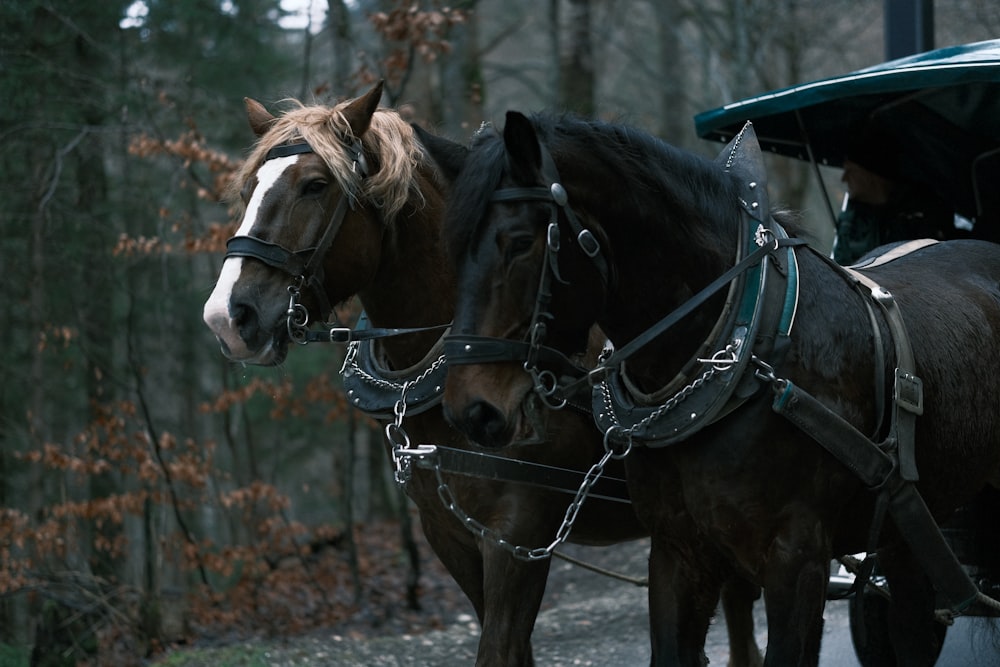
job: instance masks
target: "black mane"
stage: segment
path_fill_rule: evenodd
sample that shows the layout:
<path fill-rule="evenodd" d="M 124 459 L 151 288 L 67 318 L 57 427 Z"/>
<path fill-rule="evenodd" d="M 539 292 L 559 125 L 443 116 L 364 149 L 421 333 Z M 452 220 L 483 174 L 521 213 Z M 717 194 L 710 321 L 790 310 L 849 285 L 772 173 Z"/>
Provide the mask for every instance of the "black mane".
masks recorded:
<path fill-rule="evenodd" d="M 694 153 L 677 148 L 642 130 L 628 125 L 582 118 L 569 114 L 536 113 L 529 117 L 541 142 L 548 148 L 558 166 L 565 186 L 572 191 L 574 185 L 585 186 L 597 176 L 595 169 L 601 168 L 620 183 L 600 182 L 598 190 L 606 197 L 609 191 L 615 195 L 601 203 L 614 209 L 608 219 L 627 219 L 636 225 L 645 220 L 662 229 L 666 210 L 687 212 L 671 220 L 670 235 L 683 235 L 689 242 L 718 251 L 720 237 L 733 236 L 724 232 L 738 217 L 738 197 L 736 180 L 718 165 Z M 473 139 L 465 165 L 452 187 L 450 211 L 445 221 L 444 234 L 452 260 L 460 260 L 478 240 L 492 192 L 498 188 L 506 163 L 506 152 L 501 133 L 489 128 L 480 131 Z M 578 203 L 579 193 L 570 198 L 571 207 Z"/>

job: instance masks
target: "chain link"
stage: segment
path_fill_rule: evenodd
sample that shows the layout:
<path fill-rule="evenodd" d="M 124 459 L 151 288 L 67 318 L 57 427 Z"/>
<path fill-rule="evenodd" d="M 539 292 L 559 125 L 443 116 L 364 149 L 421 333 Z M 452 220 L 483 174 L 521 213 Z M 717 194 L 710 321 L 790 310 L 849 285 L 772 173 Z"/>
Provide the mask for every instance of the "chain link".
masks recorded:
<path fill-rule="evenodd" d="M 579 512 L 591 489 L 601 476 L 608 461 L 615 456 L 615 451 L 608 449 L 600 461 L 591 466 L 567 510 L 553 540 L 548 546 L 532 548 L 513 544 L 496 531 L 467 514 L 459 505 L 447 483 L 443 480 L 440 465 L 435 462 L 433 468 L 438 484 L 438 494 L 446 508 L 450 510 L 472 534 L 490 541 L 516 558 L 525 561 L 537 561 L 551 557 L 554 550 L 568 539 Z"/>
<path fill-rule="evenodd" d="M 645 417 L 628 428 L 621 425 L 613 406 L 609 384 L 607 380 L 601 383 L 602 396 L 606 412 L 612 421 L 612 425 L 605 434 L 606 438 L 614 430 L 625 436 L 631 441 L 632 437 L 637 435 L 650 424 L 658 419 L 668 412 L 674 409 L 716 375 L 718 371 L 715 366 L 711 366 L 701 375 L 672 396 L 664 403 Z"/>
<path fill-rule="evenodd" d="M 348 373 L 356 375 L 369 384 L 378 388 L 396 391 L 403 391 L 405 385 L 409 384 L 411 387 L 418 384 L 443 365 L 446 361 L 446 356 L 442 354 L 414 379 L 403 382 L 396 382 L 375 376 L 363 370 L 356 360 L 360 343 L 359 341 L 353 341 L 348 346 L 344 361 L 340 370 L 341 375 Z"/>
<path fill-rule="evenodd" d="M 406 394 L 412 384 L 416 383 L 419 379 L 412 382 L 403 383 L 399 399 L 395 403 L 393 411 L 395 418 L 393 422 L 388 423 L 385 427 L 385 435 L 391 446 L 392 456 L 395 471 L 394 476 L 396 483 L 401 486 L 405 485 L 410 479 L 412 475 L 412 459 L 403 452 L 410 448 L 410 440 L 402 425 L 406 410 Z"/>
<path fill-rule="evenodd" d="M 513 544 L 500 534 L 469 515 L 462 509 L 448 484 L 444 481 L 440 465 L 436 459 L 437 449 L 432 445 L 411 446 L 411 441 L 403 426 L 406 410 L 406 395 L 409 390 L 427 377 L 446 361 L 443 354 L 417 377 L 412 380 L 401 383 L 393 383 L 373 377 L 363 371 L 356 363 L 357 347 L 353 342 L 349 347 L 341 373 L 350 365 L 352 370 L 365 379 L 369 378 L 380 386 L 400 387 L 400 395 L 393 408 L 394 420 L 385 425 L 385 435 L 391 447 L 391 453 L 394 469 L 394 481 L 403 487 L 412 479 L 413 460 L 434 461 L 430 465 L 434 471 L 438 495 L 445 507 L 471 532 L 481 538 L 489 540 L 519 560 L 534 561 L 550 558 L 554 550 L 568 539 L 579 512 L 591 489 L 601 476 L 608 461 L 613 458 L 624 458 L 631 446 L 623 452 L 616 451 L 606 442 L 605 453 L 599 461 L 590 467 L 567 510 L 552 542 L 546 547 L 530 548 Z"/>
<path fill-rule="evenodd" d="M 304 277 L 300 276 L 295 286 L 291 285 L 287 288 L 289 293 L 289 304 L 286 313 L 286 325 L 289 336 L 293 341 L 300 345 L 305 345 L 307 342 L 307 336 L 309 320 L 308 310 L 298 301 L 300 290 Z"/>

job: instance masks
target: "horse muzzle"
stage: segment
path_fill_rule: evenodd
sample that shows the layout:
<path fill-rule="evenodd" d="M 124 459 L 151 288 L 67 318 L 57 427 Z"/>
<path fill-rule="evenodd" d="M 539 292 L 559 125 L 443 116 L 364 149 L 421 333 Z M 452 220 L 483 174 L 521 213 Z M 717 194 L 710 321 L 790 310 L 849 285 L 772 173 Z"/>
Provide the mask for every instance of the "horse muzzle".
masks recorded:
<path fill-rule="evenodd" d="M 280 335 L 285 331 L 283 327 L 268 333 L 259 323 L 259 316 L 252 308 L 242 307 L 234 307 L 232 317 L 229 308 L 215 308 L 210 300 L 206 305 L 203 317 L 206 324 L 218 340 L 222 352 L 229 360 L 256 365 L 276 365 L 281 363 L 287 355 L 287 340 Z"/>
<path fill-rule="evenodd" d="M 518 367 L 516 377 L 522 380 L 513 385 L 514 390 L 499 396 L 488 396 L 483 390 L 492 384 L 484 377 L 489 377 L 485 370 L 490 367 L 458 366 L 449 368 L 449 378 L 446 384 L 443 406 L 446 419 L 472 441 L 485 448 L 498 449 L 510 446 L 536 444 L 544 441 L 548 411 L 533 390 L 527 375 Z M 477 387 L 472 393 L 465 390 L 470 387 Z"/>

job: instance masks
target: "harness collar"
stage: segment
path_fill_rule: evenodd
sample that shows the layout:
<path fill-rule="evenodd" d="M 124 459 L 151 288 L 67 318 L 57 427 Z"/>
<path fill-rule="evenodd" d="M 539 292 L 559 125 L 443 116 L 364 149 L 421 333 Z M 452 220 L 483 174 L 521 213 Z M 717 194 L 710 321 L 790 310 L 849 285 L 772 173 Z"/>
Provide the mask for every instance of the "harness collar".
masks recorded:
<path fill-rule="evenodd" d="M 770 217 L 766 193 L 766 172 L 753 128 L 748 122 L 715 161 L 738 176 L 742 185 L 739 200 L 741 210 L 740 239 L 734 266 L 665 318 L 610 355 L 601 365 L 608 371 L 603 381 L 595 385 L 592 393 L 595 421 L 611 440 L 630 442 L 635 438 L 645 445 L 657 447 L 679 442 L 728 413 L 756 394 L 760 387 L 756 372 L 748 373 L 752 360 L 760 371 L 771 367 L 761 360 L 780 358 L 788 344 L 798 300 L 798 274 L 795 248 L 805 242 L 789 238 L 782 227 Z M 625 375 L 625 359 L 705 302 L 714 293 L 728 286 L 730 295 L 714 327 L 696 354 L 669 384 L 649 396 L 637 392 Z"/>
<path fill-rule="evenodd" d="M 444 352 L 445 337 L 450 329 L 446 330 L 421 361 L 408 368 L 397 370 L 393 369 L 375 347 L 375 337 L 365 338 L 362 333 L 372 330 L 367 316 L 363 311 L 357 324 L 355 332 L 358 336 L 350 343 L 341 371 L 346 395 L 351 405 L 376 418 L 389 419 L 394 416 L 394 409 L 401 396 L 405 399 L 407 415 L 419 414 L 441 402 L 447 368 Z"/>

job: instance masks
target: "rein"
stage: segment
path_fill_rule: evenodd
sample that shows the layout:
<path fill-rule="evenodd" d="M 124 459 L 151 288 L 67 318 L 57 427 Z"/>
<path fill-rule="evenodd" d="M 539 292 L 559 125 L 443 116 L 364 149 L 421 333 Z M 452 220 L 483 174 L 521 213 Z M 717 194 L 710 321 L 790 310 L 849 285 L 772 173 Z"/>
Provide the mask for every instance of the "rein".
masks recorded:
<path fill-rule="evenodd" d="M 585 375 L 564 388 L 569 392 L 584 384 L 595 385 L 607 377 L 610 372 L 618 367 L 635 353 L 671 328 L 704 303 L 712 296 L 748 270 L 760 264 L 765 256 L 782 248 L 805 246 L 807 241 L 790 237 L 778 238 L 769 230 L 764 230 L 770 240 L 736 264 L 673 311 L 622 347 L 615 350 Z"/>

